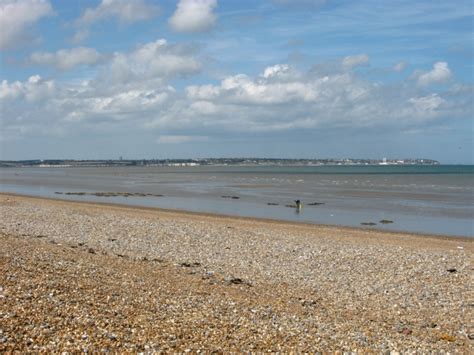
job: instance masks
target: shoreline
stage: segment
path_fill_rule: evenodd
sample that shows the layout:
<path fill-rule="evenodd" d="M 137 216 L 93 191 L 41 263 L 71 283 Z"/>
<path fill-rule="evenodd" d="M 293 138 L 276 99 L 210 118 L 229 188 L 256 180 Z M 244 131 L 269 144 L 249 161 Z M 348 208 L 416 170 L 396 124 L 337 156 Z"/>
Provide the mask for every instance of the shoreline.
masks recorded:
<path fill-rule="evenodd" d="M 154 209 L 8 195 L 1 194 L 0 200 L 0 317 L 2 324 L 0 335 L 0 351 L 95 352 L 249 351 L 298 352 L 333 351 L 352 352 L 425 352 L 472 353 L 474 336 L 470 321 L 472 310 L 470 299 L 471 260 L 474 244 L 472 239 L 439 238 L 409 234 L 228 217 Z"/>
<path fill-rule="evenodd" d="M 153 207 L 123 204 L 108 202 L 86 201 L 29 195 L 23 194 L 0 192 L 0 196 L 7 197 L 9 196 L 14 197 L 52 201 L 68 203 L 68 202 L 86 205 L 93 205 L 137 210 L 173 213 L 194 216 L 222 218 L 223 219 L 233 219 L 247 221 L 263 222 L 291 226 L 303 226 L 321 228 L 332 228 L 340 230 L 369 232 L 399 235 L 413 236 L 427 238 L 433 238 L 446 240 L 474 241 L 474 235 L 470 237 L 466 236 L 422 233 L 416 232 L 410 232 L 402 230 L 389 230 L 376 227 L 363 227 L 325 224 L 321 223 L 301 222 L 277 219 L 231 215 L 207 212 L 200 212 L 177 209 L 170 209 L 159 207 Z"/>

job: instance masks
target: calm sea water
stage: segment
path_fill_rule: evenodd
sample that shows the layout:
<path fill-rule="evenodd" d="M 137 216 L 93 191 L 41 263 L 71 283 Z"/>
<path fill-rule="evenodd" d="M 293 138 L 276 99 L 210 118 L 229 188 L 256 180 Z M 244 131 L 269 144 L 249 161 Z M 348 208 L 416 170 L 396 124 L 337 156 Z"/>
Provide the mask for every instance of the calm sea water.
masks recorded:
<path fill-rule="evenodd" d="M 55 198 L 106 202 L 204 212 L 295 221 L 360 227 L 361 223 L 370 222 L 377 223 L 373 228 L 448 235 L 474 236 L 474 166 L 441 165 L 437 166 L 348 166 L 282 167 L 266 166 L 250 167 L 224 166 L 201 167 L 50 168 L 0 168 L 0 191 Z M 162 194 L 164 197 L 107 197 L 67 195 L 59 195 L 54 192 L 124 192 Z M 297 198 L 304 203 L 301 211 L 285 206 L 293 204 Z M 393 220 L 391 224 L 380 224 L 381 219 Z M 225 198 L 221 196 L 234 196 L 239 198 Z M 322 204 L 315 206 L 309 205 L 316 202 Z"/>

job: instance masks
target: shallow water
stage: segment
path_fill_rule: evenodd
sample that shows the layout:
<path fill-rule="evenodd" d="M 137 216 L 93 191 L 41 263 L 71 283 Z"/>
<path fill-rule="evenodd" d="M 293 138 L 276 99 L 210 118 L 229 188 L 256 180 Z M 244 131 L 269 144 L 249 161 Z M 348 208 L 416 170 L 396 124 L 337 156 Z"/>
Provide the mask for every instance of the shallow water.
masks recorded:
<path fill-rule="evenodd" d="M 362 222 L 378 223 L 373 228 L 445 235 L 473 236 L 474 198 L 474 171 L 471 166 L 373 167 L 219 167 L 213 166 L 180 168 L 169 167 L 47 168 L 0 168 L 1 191 L 56 198 L 116 203 L 243 216 L 360 227 Z M 122 192 L 163 194 L 163 197 L 107 197 L 67 195 L 59 195 L 54 192 Z M 302 200 L 304 206 L 301 211 L 285 206 L 297 199 Z M 393 224 L 379 224 L 382 219 L 394 220 Z M 221 198 L 221 196 L 236 196 L 240 199 Z M 317 206 L 308 206 L 314 202 L 324 203 Z M 279 205 L 267 205 L 274 202 Z"/>

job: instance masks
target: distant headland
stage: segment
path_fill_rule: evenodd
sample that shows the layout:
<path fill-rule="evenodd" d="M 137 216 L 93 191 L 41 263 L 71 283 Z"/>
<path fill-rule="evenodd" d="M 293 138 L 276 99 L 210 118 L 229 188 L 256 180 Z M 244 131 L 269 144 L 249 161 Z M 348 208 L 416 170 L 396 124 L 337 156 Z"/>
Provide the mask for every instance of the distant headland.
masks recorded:
<path fill-rule="evenodd" d="M 229 165 L 230 166 L 323 166 L 328 165 L 332 166 L 337 165 L 440 165 L 438 161 L 430 159 L 389 159 L 385 158 L 381 159 L 362 159 L 348 158 L 340 159 L 336 158 L 314 159 L 294 159 L 272 158 L 210 158 L 188 159 L 124 159 L 120 158 L 115 160 L 71 160 L 73 159 L 21 160 L 16 161 L 8 160 L 0 161 L 0 167 L 37 167 L 41 168 L 68 167 L 112 167 L 135 166 L 221 166 Z"/>

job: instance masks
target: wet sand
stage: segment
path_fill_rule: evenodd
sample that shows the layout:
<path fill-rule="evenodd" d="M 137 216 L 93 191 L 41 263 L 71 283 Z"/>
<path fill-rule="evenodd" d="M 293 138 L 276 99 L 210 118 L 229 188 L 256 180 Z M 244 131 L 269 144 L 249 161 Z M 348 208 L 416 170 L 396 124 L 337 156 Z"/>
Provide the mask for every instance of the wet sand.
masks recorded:
<path fill-rule="evenodd" d="M 348 351 L 442 351 L 470 353 L 473 349 L 471 274 L 472 240 L 269 221 L 247 218 L 234 218 L 211 215 L 88 203 L 60 201 L 0 194 L 0 235 L 2 246 L 0 253 L 0 350 L 94 351 L 109 350 L 128 351 L 197 350 Z"/>

